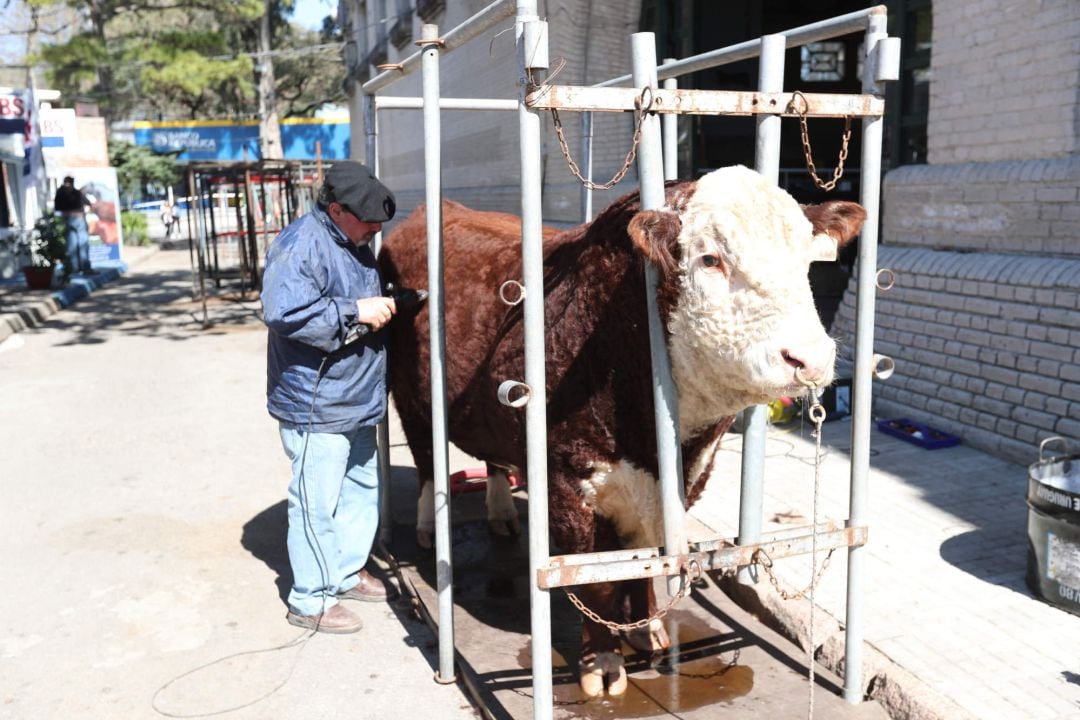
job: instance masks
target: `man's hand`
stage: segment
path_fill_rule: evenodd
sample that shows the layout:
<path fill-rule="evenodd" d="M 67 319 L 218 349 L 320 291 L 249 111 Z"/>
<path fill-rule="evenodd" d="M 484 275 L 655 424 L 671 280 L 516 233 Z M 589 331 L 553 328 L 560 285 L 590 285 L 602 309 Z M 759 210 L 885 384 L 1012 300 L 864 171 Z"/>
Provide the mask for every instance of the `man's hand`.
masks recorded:
<path fill-rule="evenodd" d="M 379 296 L 360 299 L 356 301 L 357 315 L 357 321 L 368 325 L 374 330 L 379 330 L 388 323 L 397 310 L 393 298 Z"/>

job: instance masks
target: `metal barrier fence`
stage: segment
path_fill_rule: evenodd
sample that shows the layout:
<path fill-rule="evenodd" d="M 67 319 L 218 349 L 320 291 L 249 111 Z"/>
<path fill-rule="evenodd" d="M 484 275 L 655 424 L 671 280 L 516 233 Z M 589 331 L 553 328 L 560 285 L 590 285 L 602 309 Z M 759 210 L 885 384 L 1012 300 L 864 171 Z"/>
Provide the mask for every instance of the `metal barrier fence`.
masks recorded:
<path fill-rule="evenodd" d="M 633 35 L 633 73 L 590 87 L 535 85 L 547 66 L 547 24 L 538 18 L 536 0 L 498 0 L 441 37 L 436 26 L 424 25 L 418 52 L 362 85 L 367 161 L 378 174 L 378 109 L 423 109 L 428 250 L 439 643 L 438 682 L 454 682 L 454 669 L 445 368 L 444 298 L 442 284 L 440 110 L 517 110 L 519 121 L 525 344 L 525 384 L 532 390 L 526 412 L 529 501 L 529 553 L 534 718 L 547 720 L 553 716 L 550 588 L 574 584 L 667 575 L 672 583 L 684 561 L 693 558 L 705 569 L 739 568 L 742 583 L 756 580 L 749 566 L 755 550 L 766 547 L 773 558 L 805 552 L 811 538 L 822 547 L 849 547 L 844 696 L 851 703 L 860 701 L 863 639 L 862 588 L 869 453 L 873 330 L 885 81 L 898 79 L 900 40 L 886 36 L 886 7 L 879 6 L 657 66 L 652 33 Z M 552 110 L 628 112 L 645 86 L 652 90 L 655 111 L 643 115 L 637 162 L 643 211 L 664 205 L 664 179 L 675 177 L 673 122 L 661 147 L 661 120 L 680 113 L 753 115 L 757 121 L 755 169 L 774 183 L 778 182 L 781 117 L 862 117 L 861 202 L 867 213 L 859 245 L 849 510 L 845 529 L 818 525 L 763 538 L 761 530 L 766 412 L 763 406 L 745 410 L 744 441 L 738 548 L 727 548 L 722 541 L 687 545 L 682 497 L 676 396 L 655 299 L 656 271 L 647 263 L 651 359 L 658 379 L 654 391 L 661 490 L 664 512 L 664 548 L 552 558 L 548 545 L 547 452 L 541 193 L 541 111 Z M 439 98 L 439 57 L 491 28 L 514 11 L 519 95 L 517 100 Z M 782 88 L 785 49 L 858 31 L 865 32 L 862 95 L 787 94 Z M 681 75 L 753 57 L 761 57 L 757 92 L 678 90 L 673 81 Z M 376 97 L 376 92 L 420 67 L 423 73 L 423 98 Z M 385 424 L 380 429 L 380 463 L 384 493 L 389 469 L 388 434 Z M 591 174 L 591 127 L 587 119 L 583 133 L 585 177 Z M 581 202 L 587 220 L 591 215 L 591 195 L 586 189 Z M 793 110 L 798 95 L 805 101 L 804 111 Z M 388 502 L 383 528 L 389 528 Z M 614 87 L 630 81 L 634 88 Z"/>

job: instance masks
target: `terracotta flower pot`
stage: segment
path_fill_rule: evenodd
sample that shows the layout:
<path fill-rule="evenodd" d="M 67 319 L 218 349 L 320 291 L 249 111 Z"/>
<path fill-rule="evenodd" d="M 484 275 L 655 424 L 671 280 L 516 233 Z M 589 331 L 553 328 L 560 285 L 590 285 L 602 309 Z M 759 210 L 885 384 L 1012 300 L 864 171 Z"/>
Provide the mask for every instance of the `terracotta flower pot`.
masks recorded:
<path fill-rule="evenodd" d="M 50 288 L 52 283 L 55 265 L 47 266 L 27 266 L 22 268 L 28 288 L 40 290 Z"/>

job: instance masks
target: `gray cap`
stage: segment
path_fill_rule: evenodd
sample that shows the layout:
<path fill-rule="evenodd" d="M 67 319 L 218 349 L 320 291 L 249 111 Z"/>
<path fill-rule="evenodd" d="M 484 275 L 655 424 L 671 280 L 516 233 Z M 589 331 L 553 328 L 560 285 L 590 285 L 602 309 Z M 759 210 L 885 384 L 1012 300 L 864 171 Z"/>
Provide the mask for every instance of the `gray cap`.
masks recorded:
<path fill-rule="evenodd" d="M 326 173 L 319 199 L 328 202 L 338 202 L 363 221 L 374 223 L 386 222 L 393 218 L 396 208 L 395 200 L 391 191 L 378 180 L 367 166 L 355 161 L 338 161 Z"/>

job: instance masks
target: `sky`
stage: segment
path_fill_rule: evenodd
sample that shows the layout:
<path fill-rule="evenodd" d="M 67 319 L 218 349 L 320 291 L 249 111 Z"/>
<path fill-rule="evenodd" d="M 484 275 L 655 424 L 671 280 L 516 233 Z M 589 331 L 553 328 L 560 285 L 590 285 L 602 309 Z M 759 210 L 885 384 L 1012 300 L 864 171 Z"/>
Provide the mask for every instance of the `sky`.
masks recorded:
<path fill-rule="evenodd" d="M 293 17 L 293 21 L 309 29 L 317 30 L 321 28 L 322 19 L 328 15 L 336 14 L 337 0 L 296 0 Z"/>

